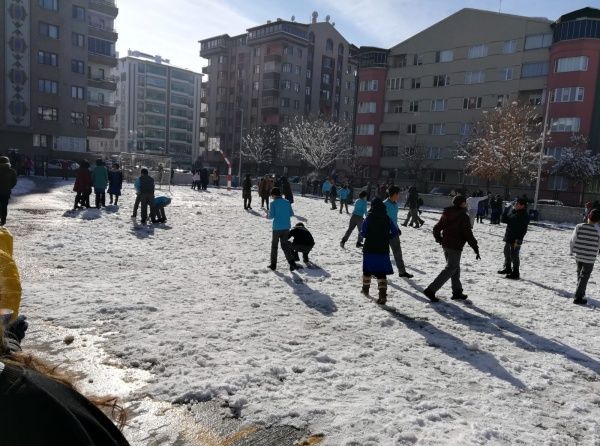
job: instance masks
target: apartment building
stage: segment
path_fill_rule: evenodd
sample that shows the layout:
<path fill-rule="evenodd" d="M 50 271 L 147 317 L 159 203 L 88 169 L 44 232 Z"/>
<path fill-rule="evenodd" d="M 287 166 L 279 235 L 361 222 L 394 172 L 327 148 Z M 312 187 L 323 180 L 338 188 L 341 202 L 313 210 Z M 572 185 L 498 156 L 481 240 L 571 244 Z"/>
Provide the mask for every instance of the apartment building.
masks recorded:
<path fill-rule="evenodd" d="M 115 72 L 118 80 L 117 99 L 117 133 L 116 144 L 119 152 L 136 152 L 149 154 L 171 156 L 173 167 L 190 168 L 201 155 L 204 149 L 205 137 L 203 129 L 205 118 L 201 115 L 207 106 L 201 103 L 202 74 L 171 65 L 169 60 L 136 51 L 129 51 L 127 57 L 119 59 Z"/>
<path fill-rule="evenodd" d="M 287 124 L 294 116 L 320 115 L 334 120 L 352 122 L 354 117 L 355 79 L 356 65 L 350 54 L 350 45 L 330 21 L 328 16 L 324 22 L 317 22 L 318 15 L 315 11 L 309 24 L 281 19 L 248 29 L 246 33 L 235 36 L 223 35 L 202 40 L 200 54 L 209 64 L 202 71 L 208 75 L 205 100 L 208 105 L 208 138 L 219 138 L 221 149 L 233 159 L 239 160 L 240 137 L 250 129 L 262 125 L 277 127 Z M 290 174 L 300 171 L 303 166 L 278 151 L 279 167 L 288 167 Z M 218 158 L 208 158 L 208 162 L 216 162 Z"/>
<path fill-rule="evenodd" d="M 119 11 L 112 0 L 5 0 L 0 18 L 0 60 L 5 61 L 0 71 L 0 138 L 2 151 L 13 150 L 32 157 L 38 165 L 53 157 L 76 158 L 87 152 L 91 146 L 111 144 L 115 132 L 103 131 L 114 113 L 114 107 L 110 107 L 110 99 L 117 85 L 109 78 L 101 78 L 102 70 L 106 75 L 116 63 L 114 20 Z"/>
<path fill-rule="evenodd" d="M 422 190 L 437 186 L 455 187 L 465 185 L 469 188 L 479 185 L 479 179 L 464 177 L 462 161 L 455 158 L 455 151 L 460 140 L 470 133 L 473 123 L 480 119 L 482 112 L 512 101 L 518 100 L 541 106 L 547 84 L 549 65 L 549 48 L 552 43 L 552 23 L 549 19 L 525 17 L 471 9 L 463 9 L 390 49 L 385 97 L 385 113 L 380 127 L 382 150 L 382 174 L 394 177 L 402 184 L 418 182 Z M 416 150 L 426 150 L 425 177 L 417 179 L 406 173 L 404 153 Z"/>

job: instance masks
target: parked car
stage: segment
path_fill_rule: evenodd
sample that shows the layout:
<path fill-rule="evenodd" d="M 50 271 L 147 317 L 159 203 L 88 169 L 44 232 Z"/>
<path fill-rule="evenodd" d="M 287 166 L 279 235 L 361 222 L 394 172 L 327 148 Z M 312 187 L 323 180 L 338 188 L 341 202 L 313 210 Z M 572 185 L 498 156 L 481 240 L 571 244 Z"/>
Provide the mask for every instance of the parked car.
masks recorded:
<path fill-rule="evenodd" d="M 564 206 L 563 202 L 558 200 L 548 199 L 539 199 L 537 204 L 544 205 L 563 206 Z"/>
<path fill-rule="evenodd" d="M 54 159 L 47 162 L 47 169 L 55 169 L 62 170 L 62 162 L 65 160 L 56 159 Z M 70 170 L 76 170 L 79 168 L 79 164 L 73 161 L 67 160 L 67 161 L 70 165 Z"/>
<path fill-rule="evenodd" d="M 452 190 L 452 189 L 440 187 L 435 187 L 428 193 L 432 195 L 437 195 L 448 196 Z"/>

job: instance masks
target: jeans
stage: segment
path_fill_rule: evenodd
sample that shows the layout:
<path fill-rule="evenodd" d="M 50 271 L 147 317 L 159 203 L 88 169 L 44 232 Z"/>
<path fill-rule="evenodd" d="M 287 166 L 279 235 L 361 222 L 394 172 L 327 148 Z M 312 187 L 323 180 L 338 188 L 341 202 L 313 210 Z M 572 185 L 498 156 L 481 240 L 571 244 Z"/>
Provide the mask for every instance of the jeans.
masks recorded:
<path fill-rule="evenodd" d="M 244 209 L 249 209 L 251 206 L 251 200 L 252 202 L 251 196 L 247 198 L 242 199 L 244 200 Z"/>
<path fill-rule="evenodd" d="M 414 223 L 417 227 L 421 225 L 423 221 L 420 218 L 418 213 L 418 209 L 414 208 L 414 209 L 410 208 L 407 216 L 403 224 L 405 226 L 409 225 L 410 223 L 411 227 Z"/>
<path fill-rule="evenodd" d="M 403 259 L 400 241 L 399 236 L 390 239 L 389 244 L 392 250 L 393 255 L 398 269 L 399 274 L 406 273 L 405 265 Z"/>
<path fill-rule="evenodd" d="M 519 257 L 520 249 L 520 245 L 515 247 L 513 242 L 505 242 L 504 252 L 505 262 L 504 266 L 506 270 L 514 272 L 519 274 L 520 261 Z"/>
<path fill-rule="evenodd" d="M 295 261 L 299 261 L 299 257 L 298 253 L 301 252 L 303 255 L 303 260 L 305 263 L 309 262 L 309 258 L 308 255 L 312 249 L 313 248 L 312 246 L 302 245 L 293 243 L 289 246 L 291 246 L 293 256 Z"/>
<path fill-rule="evenodd" d="M 105 189 L 103 188 L 94 188 L 96 198 L 95 202 L 96 208 L 105 207 Z"/>
<path fill-rule="evenodd" d="M 358 239 L 357 243 L 361 243 L 363 239 L 361 232 L 362 225 L 364 220 L 362 216 L 356 215 L 352 215 L 350 219 L 349 226 L 347 230 L 342 239 L 345 244 L 356 227 L 358 230 Z"/>
<path fill-rule="evenodd" d="M 10 198 L 10 194 L 0 194 L 0 225 L 4 225 L 6 223 L 7 215 L 7 211 L 8 203 Z"/>
<path fill-rule="evenodd" d="M 577 288 L 575 294 L 575 299 L 583 299 L 585 296 L 587 284 L 594 266 L 594 263 L 589 263 L 577 262 Z"/>
<path fill-rule="evenodd" d="M 154 193 L 139 193 L 141 209 L 141 221 L 145 223 L 147 221 L 148 213 L 148 205 L 150 208 L 150 216 L 154 215 Z"/>
<path fill-rule="evenodd" d="M 346 211 L 346 213 L 349 213 L 348 206 L 348 200 L 344 199 L 345 200 L 340 199 L 340 213 L 341 215 L 345 205 Z"/>
<path fill-rule="evenodd" d="M 164 206 L 157 206 L 159 207 L 155 207 L 151 215 L 151 219 L 154 223 L 157 220 L 161 220 L 166 221 L 166 215 L 164 210 Z"/>
<path fill-rule="evenodd" d="M 278 250 L 278 244 L 280 244 L 285 256 L 287 261 L 291 264 L 295 261 L 293 259 L 294 257 L 292 251 L 291 244 L 288 239 L 289 234 L 289 230 L 285 229 L 286 230 L 273 230 L 272 236 L 271 253 L 271 265 L 276 266 L 277 262 Z"/>
<path fill-rule="evenodd" d="M 446 266 L 431 284 L 427 287 L 435 293 L 451 278 L 452 290 L 453 294 L 461 294 L 463 289 L 460 279 L 460 262 L 462 251 L 448 248 L 443 248 L 446 261 Z"/>
<path fill-rule="evenodd" d="M 332 206 L 331 208 L 332 210 L 337 209 L 336 202 L 336 198 L 337 196 L 330 195 L 330 197 L 329 197 L 331 201 Z"/>

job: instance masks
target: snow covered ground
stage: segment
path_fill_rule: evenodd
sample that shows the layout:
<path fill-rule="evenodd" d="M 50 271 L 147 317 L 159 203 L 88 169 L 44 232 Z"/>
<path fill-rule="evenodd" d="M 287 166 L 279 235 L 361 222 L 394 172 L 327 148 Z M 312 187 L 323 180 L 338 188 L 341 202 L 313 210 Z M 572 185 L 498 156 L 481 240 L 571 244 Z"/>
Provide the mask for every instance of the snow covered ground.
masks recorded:
<path fill-rule="evenodd" d="M 33 328 L 27 342 L 34 347 L 42 342 L 44 325 L 86 333 L 92 343 L 107 352 L 113 362 L 142 373 L 143 389 L 134 389 L 140 400 L 147 396 L 165 402 L 222 399 L 248 422 L 287 424 L 306 427 L 311 433 L 323 433 L 326 445 L 475 444 L 597 445 L 600 437 L 600 289 L 595 270 L 588 288 L 589 307 L 579 307 L 570 303 L 575 284 L 575 264 L 567 254 L 571 228 L 531 226 L 522 249 L 521 282 L 508 281 L 495 272 L 502 266 L 503 226 L 475 225 L 483 260 L 478 262 L 469 247 L 464 250 L 462 280 L 472 305 L 451 302 L 449 284 L 438 293 L 445 301 L 430 305 L 420 292 L 444 266 L 442 250 L 433 240 L 431 229 L 439 214 L 424 212 L 426 224 L 422 229 L 403 228 L 402 243 L 405 260 L 414 280 L 390 277 L 389 309 L 379 307 L 360 294 L 361 254 L 351 238 L 345 251 L 338 246 L 349 219 L 313 198 L 297 198 L 293 210 L 314 234 L 317 244 L 311 258 L 323 269 L 306 269 L 290 274 L 280 251 L 278 272 L 268 270 L 271 228 L 254 196 L 254 211 L 243 210 L 240 192 L 211 189 L 203 194 L 184 187 L 172 187 L 173 204 L 166 209 L 168 224 L 137 229 L 130 218 L 133 193 L 127 189 L 120 208 L 65 213 L 72 205 L 72 184 L 54 182 L 45 190 L 28 187 L 10 204 L 8 228 L 15 234 L 15 250 L 24 285 L 23 313 L 29 316 Z"/>

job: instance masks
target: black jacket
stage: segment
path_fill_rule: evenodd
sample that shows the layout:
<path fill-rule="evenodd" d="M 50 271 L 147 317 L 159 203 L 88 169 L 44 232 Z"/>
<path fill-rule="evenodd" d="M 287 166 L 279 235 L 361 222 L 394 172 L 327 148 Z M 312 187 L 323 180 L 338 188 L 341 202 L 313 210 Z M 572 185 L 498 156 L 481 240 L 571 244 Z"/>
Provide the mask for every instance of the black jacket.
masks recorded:
<path fill-rule="evenodd" d="M 502 222 L 507 224 L 504 241 L 508 243 L 513 243 L 516 241 L 522 242 L 527 232 L 529 222 L 529 218 L 526 208 L 519 210 L 512 209 L 510 212 L 508 207 L 502 215 Z"/>
<path fill-rule="evenodd" d="M 242 192 L 243 198 L 250 198 L 251 196 L 252 182 L 250 178 L 245 178 L 242 183 Z"/>
<path fill-rule="evenodd" d="M 17 174 L 15 170 L 11 168 L 9 164 L 0 164 L 0 195 L 10 195 L 11 191 L 15 186 L 17 182 Z"/>
<path fill-rule="evenodd" d="M 293 195 L 290 183 L 286 180 L 282 181 L 281 182 L 281 191 L 285 199 L 289 201 L 291 203 L 293 203 Z"/>
<path fill-rule="evenodd" d="M 462 250 L 466 242 L 469 244 L 476 254 L 479 252 L 477 242 L 473 235 L 469 217 L 465 209 L 460 207 L 452 206 L 444 209 L 440 219 L 433 229 L 433 233 L 436 241 L 446 248 L 463 251 Z"/>
<path fill-rule="evenodd" d="M 385 205 L 379 200 L 375 206 L 372 202 L 371 207 L 363 224 L 363 229 L 366 229 L 366 233 L 362 232 L 365 237 L 363 252 L 373 254 L 389 254 L 390 232 L 391 232 L 393 223 L 387 214 Z"/>
<path fill-rule="evenodd" d="M 408 206 L 410 210 L 411 209 L 418 209 L 419 205 L 419 198 L 418 193 L 416 189 L 411 187 L 409 190 L 405 207 Z"/>
<path fill-rule="evenodd" d="M 298 227 L 294 227 L 289 233 L 288 239 L 294 237 L 293 244 L 305 246 L 309 246 L 311 247 L 315 245 L 314 239 L 312 235 L 306 228 Z"/>
<path fill-rule="evenodd" d="M 154 193 L 155 189 L 155 186 L 154 179 L 148 175 L 141 175 L 140 178 L 140 193 Z"/>
<path fill-rule="evenodd" d="M 333 198 L 337 197 L 337 189 L 335 185 L 332 185 L 330 192 L 330 197 L 334 197 Z"/>

